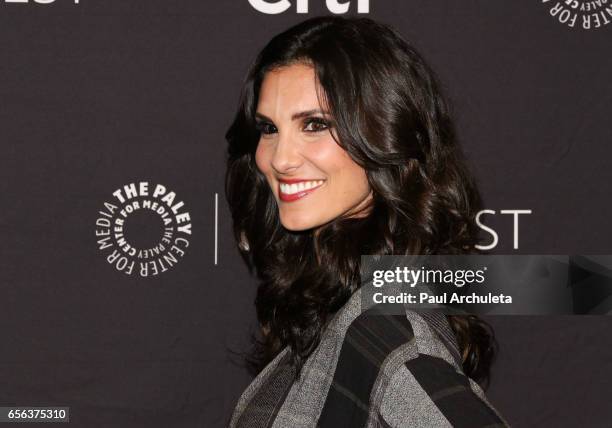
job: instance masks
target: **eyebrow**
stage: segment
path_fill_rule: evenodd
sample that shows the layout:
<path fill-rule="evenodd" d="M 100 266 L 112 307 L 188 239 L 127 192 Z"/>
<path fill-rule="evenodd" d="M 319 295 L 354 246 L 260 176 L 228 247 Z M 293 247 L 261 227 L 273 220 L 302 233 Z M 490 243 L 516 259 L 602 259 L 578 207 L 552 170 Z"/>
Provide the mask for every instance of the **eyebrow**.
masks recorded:
<path fill-rule="evenodd" d="M 291 116 L 291 120 L 296 120 L 301 119 L 305 117 L 311 116 L 318 113 L 325 115 L 329 115 L 329 112 L 319 109 L 310 109 L 312 110 L 308 110 L 295 113 Z M 271 122 L 273 122 L 273 120 L 266 116 L 258 112 L 256 112 L 256 117 Z"/>

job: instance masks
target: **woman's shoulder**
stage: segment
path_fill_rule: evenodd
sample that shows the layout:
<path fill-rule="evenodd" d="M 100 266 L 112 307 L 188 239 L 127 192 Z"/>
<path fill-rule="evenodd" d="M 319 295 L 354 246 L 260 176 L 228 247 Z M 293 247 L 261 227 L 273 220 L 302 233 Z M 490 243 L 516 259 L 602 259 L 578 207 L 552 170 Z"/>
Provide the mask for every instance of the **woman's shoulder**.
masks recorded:
<path fill-rule="evenodd" d="M 323 336 L 332 335 L 338 340 L 342 342 L 342 348 L 352 348 L 357 347 L 359 351 L 386 357 L 393 352 L 395 358 L 403 356 L 405 360 L 413 358 L 422 353 L 440 357 L 458 369 L 461 369 L 461 358 L 458 344 L 445 314 L 438 310 L 414 310 L 398 304 L 370 304 L 358 289 L 349 300 L 334 317 L 329 324 Z"/>
<path fill-rule="evenodd" d="M 399 306 L 392 307 L 384 304 L 378 304 L 356 309 L 350 300 L 330 326 L 330 331 L 335 332 L 336 343 L 330 343 L 330 347 L 335 348 L 334 363 L 329 366 L 330 381 L 320 416 L 319 422 L 323 427 L 327 422 L 331 427 L 336 423 L 346 422 L 347 415 L 351 415 L 351 426 L 365 426 L 373 421 L 383 404 L 388 405 L 396 393 L 401 393 L 396 389 L 389 389 L 389 385 L 404 388 L 404 393 L 410 393 L 395 380 L 395 384 L 391 385 L 390 381 L 403 373 L 403 368 L 425 355 L 441 360 L 453 370 L 462 375 L 459 353 L 456 342 L 445 315 L 437 312 L 418 312 L 405 309 Z M 324 348 L 326 342 L 330 342 L 330 336 L 321 341 Z"/>
<path fill-rule="evenodd" d="M 233 418 L 234 423 L 242 414 L 251 414 L 246 409 L 260 409 L 263 396 L 266 403 L 270 401 L 270 385 L 281 385 L 284 392 L 276 394 L 270 414 L 276 426 L 377 426 L 407 426 L 403 421 L 416 421 L 411 426 L 448 426 L 454 415 L 466 406 L 477 412 L 486 412 L 484 397 L 477 402 L 471 394 L 480 392 L 463 373 L 457 343 L 444 313 L 403 310 L 382 305 L 362 305 L 363 301 L 357 293 L 330 320 L 317 347 L 305 362 L 301 376 L 290 384 L 280 381 L 283 363 L 289 356 L 287 348 L 261 372 L 240 399 Z"/>
<path fill-rule="evenodd" d="M 497 426 L 505 426 L 505 422 L 488 402 L 480 386 L 463 373 L 458 345 L 446 316 L 443 312 L 430 310 L 410 310 L 397 305 L 393 306 L 378 304 L 356 310 L 349 304 L 336 320 L 344 317 L 343 335 L 336 336 L 341 342 L 329 389 L 320 416 L 320 424 L 333 426 L 335 422 L 346 421 L 347 415 L 352 415 L 351 425 L 362 426 L 379 423 L 384 426 Z"/>
<path fill-rule="evenodd" d="M 377 419 L 385 422 L 381 425 L 394 427 L 407 426 L 452 427 L 507 427 L 507 423 L 497 411 L 488 401 L 479 385 L 443 359 L 425 354 L 420 355 L 399 366 L 388 379 L 379 403 L 376 403 L 373 410 Z"/>
<path fill-rule="evenodd" d="M 444 312 L 432 310 L 399 310 L 383 305 L 374 305 L 357 317 L 347 331 L 345 342 L 355 349 L 379 352 L 378 358 L 371 358 L 360 367 L 355 367 L 356 352 L 346 366 L 365 374 L 371 369 L 371 384 L 363 395 L 364 403 L 368 404 L 368 421 L 377 421 L 380 425 L 393 427 L 408 426 L 451 427 L 459 426 L 480 427 L 508 426 L 506 422 L 488 400 L 479 384 L 464 374 L 458 344 Z M 355 387 L 355 379 L 352 384 L 343 385 L 347 391 Z M 341 368 L 342 356 L 341 352 L 335 376 Z M 376 335 L 376 339 L 367 339 L 369 333 Z"/>

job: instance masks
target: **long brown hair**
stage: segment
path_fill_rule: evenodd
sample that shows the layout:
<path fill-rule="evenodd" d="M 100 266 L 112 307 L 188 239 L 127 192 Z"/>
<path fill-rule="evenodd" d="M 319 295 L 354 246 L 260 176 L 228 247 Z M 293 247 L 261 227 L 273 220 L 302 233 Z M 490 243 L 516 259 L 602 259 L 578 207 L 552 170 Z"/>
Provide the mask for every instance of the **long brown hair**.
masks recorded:
<path fill-rule="evenodd" d="M 226 135 L 229 144 L 226 192 L 232 215 L 235 235 L 244 259 L 260 280 L 255 305 L 262 330 L 251 359 L 260 369 L 285 346 L 291 347 L 293 361 L 299 368 L 318 344 L 326 320 L 341 307 L 359 285 L 360 255 L 365 254 L 460 254 L 472 251 L 479 240 L 475 216 L 481 205 L 481 198 L 457 142 L 448 106 L 435 75 L 419 53 L 393 29 L 370 19 L 332 16 L 309 19 L 274 37 L 257 56 L 245 81 L 237 114 Z M 367 216 L 360 218 L 338 218 L 314 231 L 290 232 L 280 224 L 276 202 L 268 184 L 255 164 L 255 153 L 260 136 L 254 120 L 259 91 L 265 73 L 276 68 L 298 62 L 311 64 L 314 68 L 318 86 L 333 117 L 338 143 L 366 172 L 373 193 L 372 208 Z M 464 372 L 476 380 L 486 380 L 495 350 L 493 330 L 475 316 L 448 316 L 462 351 Z"/>

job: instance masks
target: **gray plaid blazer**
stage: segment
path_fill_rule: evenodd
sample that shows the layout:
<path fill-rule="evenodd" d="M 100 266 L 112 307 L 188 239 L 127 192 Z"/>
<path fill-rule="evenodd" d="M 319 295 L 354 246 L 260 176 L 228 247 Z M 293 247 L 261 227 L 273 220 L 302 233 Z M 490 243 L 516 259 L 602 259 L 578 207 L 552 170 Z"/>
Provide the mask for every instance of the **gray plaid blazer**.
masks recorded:
<path fill-rule="evenodd" d="M 334 316 L 325 329 L 319 345 L 306 361 L 299 378 L 295 379 L 295 370 L 289 362 L 289 349 L 285 348 L 264 368 L 243 393 L 238 402 L 229 423 L 230 428 L 368 427 L 507 427 L 507 423 L 487 400 L 480 386 L 463 373 L 457 342 L 444 314 L 439 312 L 406 310 L 405 315 L 391 315 L 378 304 L 363 309 L 361 290 L 357 290 L 348 301 Z"/>

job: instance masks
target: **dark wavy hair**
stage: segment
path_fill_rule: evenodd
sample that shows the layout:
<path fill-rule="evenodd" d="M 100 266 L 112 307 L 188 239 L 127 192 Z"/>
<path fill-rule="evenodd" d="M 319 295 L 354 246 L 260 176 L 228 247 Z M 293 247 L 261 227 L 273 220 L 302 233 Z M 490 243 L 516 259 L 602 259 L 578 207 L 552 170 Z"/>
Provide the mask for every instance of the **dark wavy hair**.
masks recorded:
<path fill-rule="evenodd" d="M 396 30 L 367 18 L 329 16 L 309 19 L 274 37 L 257 56 L 246 77 L 237 113 L 225 136 L 229 144 L 226 183 L 226 193 L 233 220 L 234 231 L 242 256 L 260 280 L 255 303 L 261 329 L 249 361 L 259 370 L 286 346 L 290 346 L 293 363 L 299 368 L 318 344 L 326 323 L 360 285 L 360 259 L 362 254 L 381 255 L 425 254 L 463 254 L 472 252 L 479 241 L 475 216 L 481 205 L 481 198 L 456 139 L 448 105 L 440 90 L 437 78 L 418 52 L 402 38 Z M 314 68 L 321 105 L 327 107 L 333 117 L 338 143 L 365 171 L 373 193 L 371 208 L 365 217 L 340 217 L 314 230 L 295 232 L 286 229 L 280 224 L 277 204 L 269 185 L 255 164 L 255 153 L 260 136 L 256 128 L 255 116 L 260 87 L 266 72 L 296 63 L 309 64 Z M 490 364 L 496 351 L 496 341 L 489 325 L 476 316 L 447 316 L 462 351 L 464 373 L 478 381 L 488 381 Z"/>

